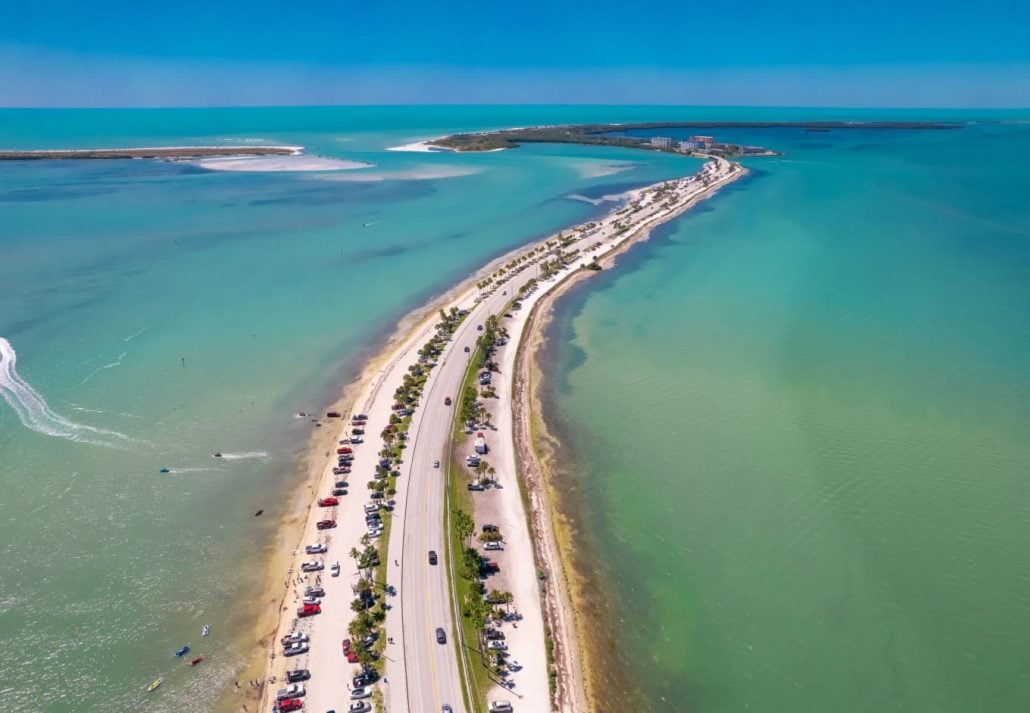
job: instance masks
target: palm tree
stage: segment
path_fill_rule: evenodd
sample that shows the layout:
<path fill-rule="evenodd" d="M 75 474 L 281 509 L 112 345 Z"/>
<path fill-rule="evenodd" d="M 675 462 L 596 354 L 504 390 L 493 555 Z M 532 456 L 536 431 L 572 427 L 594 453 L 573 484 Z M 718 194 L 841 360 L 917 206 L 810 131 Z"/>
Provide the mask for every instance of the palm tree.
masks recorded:
<path fill-rule="evenodd" d="M 492 466 L 487 467 L 487 472 L 491 480 L 496 483 L 496 469 Z"/>
<path fill-rule="evenodd" d="M 355 562 L 356 568 L 360 569 L 359 562 L 360 558 L 360 554 L 356 548 L 351 548 L 349 555 Z"/>

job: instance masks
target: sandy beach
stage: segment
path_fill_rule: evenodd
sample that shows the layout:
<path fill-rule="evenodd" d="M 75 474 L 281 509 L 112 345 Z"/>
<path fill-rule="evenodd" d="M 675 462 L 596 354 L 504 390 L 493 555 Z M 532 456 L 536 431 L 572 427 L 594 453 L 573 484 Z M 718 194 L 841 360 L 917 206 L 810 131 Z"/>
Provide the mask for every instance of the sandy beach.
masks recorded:
<path fill-rule="evenodd" d="M 484 295 L 475 284 L 514 258 L 528 255 L 546 240 L 509 252 L 404 320 L 384 348 L 331 409 L 342 414 L 340 421 L 318 414 L 323 425 L 314 436 L 306 463 L 307 481 L 297 492 L 269 558 L 268 588 L 255 629 L 256 659 L 240 677 L 246 682 L 253 671 L 263 670 L 254 687 L 241 684 L 225 696 L 237 711 L 261 698 L 258 710 L 269 709 L 287 668 L 307 668 L 312 674 L 305 705 L 314 709 L 341 708 L 346 697 L 339 646 L 354 615 L 349 606 L 357 573 L 348 553 L 359 545 L 364 531 L 361 509 L 370 498 L 365 473 L 371 472 L 383 441 L 378 433 L 389 416 L 395 389 L 433 331 L 438 308 L 476 309 Z M 509 486 L 499 491 L 491 513 L 505 525 L 504 583 L 515 596 L 514 609 L 522 614 L 522 626 L 507 632 L 520 664 L 511 684 L 529 710 L 548 710 L 544 620 L 536 577 L 538 566 L 546 573 L 549 583 L 543 607 L 554 642 L 558 676 L 557 707 L 560 711 L 587 710 L 583 670 L 576 629 L 586 624 L 582 616 L 570 617 L 567 612 L 579 612 L 576 585 L 564 565 L 572 541 L 551 530 L 555 519 L 546 476 L 528 438 L 527 419 L 539 380 L 527 376 L 549 305 L 572 281 L 593 273 L 570 263 L 540 285 L 503 324 L 510 334 L 510 346 L 499 355 L 503 380 L 493 412 L 497 431 L 491 442 L 500 482 Z M 590 231 L 584 228 L 569 249 L 580 249 L 581 258 L 608 259 L 647 236 L 649 229 L 682 213 L 699 200 L 745 173 L 739 166 L 723 161 L 706 164 L 704 179 L 692 177 L 631 191 L 629 201 L 639 215 L 626 230 L 627 208 L 613 211 Z M 321 508 L 314 501 L 333 490 L 336 443 L 350 435 L 350 414 L 360 412 L 369 415 L 366 442 L 356 446 L 348 492 L 335 507 Z M 399 653 L 388 648 L 384 690 L 388 711 L 408 710 L 406 693 L 395 686 L 406 679 Z M 294 616 L 305 586 L 323 586 L 322 615 L 303 619 Z M 283 658 L 278 640 L 290 632 L 304 632 L 311 636 L 310 651 L 294 658 Z M 519 270 L 500 279 L 489 290 L 498 290 L 503 279 L 513 291 L 530 279 Z M 328 546 L 327 554 L 305 555 L 304 545 L 317 542 Z M 325 570 L 301 573 L 302 562 L 322 560 Z M 337 520 L 337 528 L 319 531 L 314 525 L 324 517 Z M 517 485 L 521 476 L 531 508 L 527 517 Z M 406 472 L 398 482 L 399 511 L 403 512 Z M 672 208 L 659 204 L 671 189 L 679 195 Z M 329 577 L 329 565 L 337 561 L 341 566 L 341 576 Z M 490 698 L 512 697 L 505 689 L 497 688 Z M 398 631 L 389 614 L 385 631 Z M 395 549 L 391 536 L 390 561 Z"/>

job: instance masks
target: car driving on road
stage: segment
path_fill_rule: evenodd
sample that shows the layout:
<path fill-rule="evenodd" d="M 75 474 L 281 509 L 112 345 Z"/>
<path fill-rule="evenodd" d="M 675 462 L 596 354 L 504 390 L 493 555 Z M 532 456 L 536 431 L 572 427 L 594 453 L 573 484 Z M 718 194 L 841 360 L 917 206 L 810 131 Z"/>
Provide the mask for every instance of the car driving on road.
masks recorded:
<path fill-rule="evenodd" d="M 446 635 L 443 628 L 438 627 L 435 632 L 436 636 L 436 639 L 439 644 L 446 644 Z"/>

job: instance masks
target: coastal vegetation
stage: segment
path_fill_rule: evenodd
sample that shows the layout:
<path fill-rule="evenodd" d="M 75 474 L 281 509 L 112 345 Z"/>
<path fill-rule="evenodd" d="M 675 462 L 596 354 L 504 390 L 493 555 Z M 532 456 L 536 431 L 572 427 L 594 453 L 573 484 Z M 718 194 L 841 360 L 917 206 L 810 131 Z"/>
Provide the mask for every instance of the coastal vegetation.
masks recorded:
<path fill-rule="evenodd" d="M 651 122 L 620 124 L 587 124 L 529 127 L 485 132 L 456 134 L 431 141 L 432 145 L 465 152 L 488 151 L 512 148 L 528 143 L 559 143 L 631 148 L 680 153 L 674 142 L 669 146 L 657 146 L 652 144 L 649 137 L 626 136 L 629 131 L 670 129 L 677 130 L 751 129 L 790 128 L 825 131 L 840 129 L 960 129 L 960 124 L 952 122 L 896 122 L 878 121 L 856 122 L 820 121 L 814 122 L 727 122 L 693 121 L 689 122 Z M 714 152 L 726 156 L 739 155 L 731 151 Z M 752 153 L 762 154 L 760 149 Z"/>

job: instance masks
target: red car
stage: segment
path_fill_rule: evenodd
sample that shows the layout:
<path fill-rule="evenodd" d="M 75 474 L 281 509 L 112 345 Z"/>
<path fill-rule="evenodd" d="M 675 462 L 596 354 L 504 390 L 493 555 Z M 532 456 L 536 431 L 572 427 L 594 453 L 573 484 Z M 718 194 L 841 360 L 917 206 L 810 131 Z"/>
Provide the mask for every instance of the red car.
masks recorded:
<path fill-rule="evenodd" d="M 353 452 L 352 448 L 348 447 L 342 447 L 337 449 L 337 453 L 338 455 L 349 454 Z"/>
<path fill-rule="evenodd" d="M 303 705 L 302 699 L 297 698 L 292 699 L 285 699 L 278 702 L 278 710 L 282 712 L 297 711 L 302 709 Z"/>
<path fill-rule="evenodd" d="M 352 651 L 348 651 L 346 654 L 346 658 L 348 663 L 355 664 L 359 662 L 358 657 L 356 653 Z"/>
<path fill-rule="evenodd" d="M 334 497 L 326 497 L 318 500 L 318 505 L 321 507 L 328 507 L 337 506 L 339 503 L 338 498 Z"/>
<path fill-rule="evenodd" d="M 316 524 L 316 528 L 319 530 L 331 529 L 337 527 L 336 521 L 328 519 L 320 521 Z"/>
<path fill-rule="evenodd" d="M 351 643 L 351 639 L 344 639 L 342 642 L 342 648 L 345 655 L 350 652 Z"/>
<path fill-rule="evenodd" d="M 302 618 L 320 614 L 321 609 L 319 604 L 306 604 L 297 610 L 297 616 Z"/>

